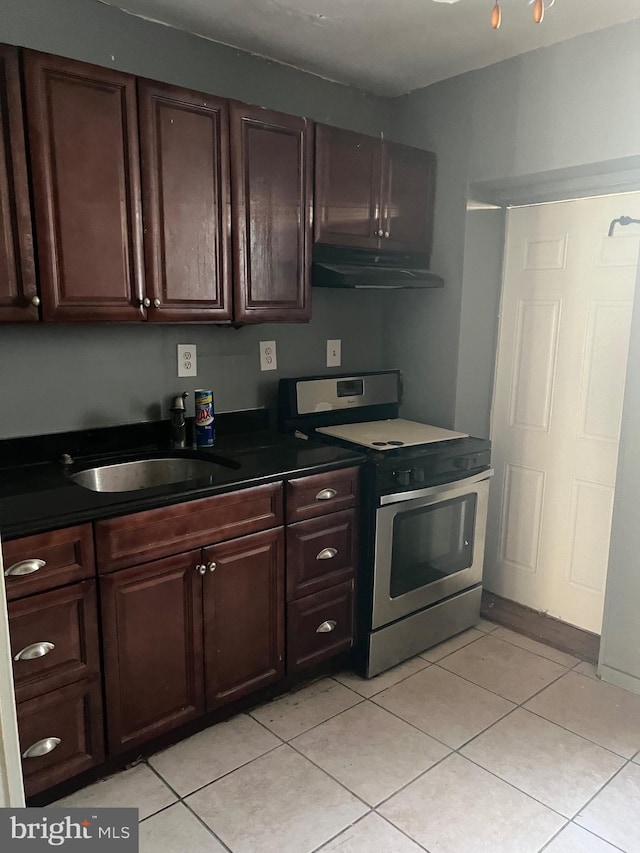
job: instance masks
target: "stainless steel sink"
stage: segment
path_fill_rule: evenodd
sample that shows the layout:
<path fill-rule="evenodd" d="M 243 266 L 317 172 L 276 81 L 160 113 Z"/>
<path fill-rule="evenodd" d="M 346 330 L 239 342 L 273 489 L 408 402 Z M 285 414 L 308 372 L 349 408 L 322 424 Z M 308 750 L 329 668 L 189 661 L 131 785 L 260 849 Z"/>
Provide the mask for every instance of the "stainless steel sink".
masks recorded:
<path fill-rule="evenodd" d="M 231 464 L 187 457 L 168 457 L 128 461 L 112 464 L 105 464 L 68 473 L 69 478 L 79 485 L 96 492 L 127 492 L 176 483 L 213 478 L 226 468 L 235 467 Z"/>

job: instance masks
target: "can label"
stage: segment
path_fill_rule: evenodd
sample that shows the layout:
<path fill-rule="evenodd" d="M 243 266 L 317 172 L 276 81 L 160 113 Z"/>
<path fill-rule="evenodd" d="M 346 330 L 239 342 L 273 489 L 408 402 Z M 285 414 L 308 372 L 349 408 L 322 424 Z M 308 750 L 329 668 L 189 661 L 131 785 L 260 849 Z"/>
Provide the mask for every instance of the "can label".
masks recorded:
<path fill-rule="evenodd" d="M 213 446 L 215 441 L 214 408 L 213 405 L 213 392 L 210 390 L 195 390 L 195 414 L 196 436 L 196 443 L 198 447 L 202 447 Z"/>

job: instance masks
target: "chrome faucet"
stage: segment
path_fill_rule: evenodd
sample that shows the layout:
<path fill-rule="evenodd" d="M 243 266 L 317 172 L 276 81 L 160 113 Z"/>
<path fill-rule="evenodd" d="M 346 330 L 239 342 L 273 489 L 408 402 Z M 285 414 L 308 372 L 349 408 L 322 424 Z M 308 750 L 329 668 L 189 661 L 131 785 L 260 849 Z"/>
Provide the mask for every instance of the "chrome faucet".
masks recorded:
<path fill-rule="evenodd" d="M 170 411 L 171 439 L 171 445 L 173 449 L 184 449 L 187 445 L 187 425 L 185 411 L 185 400 L 188 395 L 188 391 L 174 397 Z"/>

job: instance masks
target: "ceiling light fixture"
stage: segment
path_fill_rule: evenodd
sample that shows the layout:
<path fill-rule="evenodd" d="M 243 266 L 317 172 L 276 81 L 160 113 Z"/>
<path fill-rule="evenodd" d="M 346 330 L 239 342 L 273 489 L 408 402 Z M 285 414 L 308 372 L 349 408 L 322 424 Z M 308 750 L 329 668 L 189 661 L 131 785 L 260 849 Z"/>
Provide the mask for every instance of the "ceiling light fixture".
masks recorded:
<path fill-rule="evenodd" d="M 533 22 L 540 23 L 544 20 L 545 11 L 554 5 L 555 0 L 531 0 L 527 0 L 528 4 L 533 6 Z M 491 27 L 496 30 L 500 28 L 502 17 L 499 0 L 495 0 L 490 19 Z M 454 2 L 454 0 L 436 0 L 436 2 Z"/>

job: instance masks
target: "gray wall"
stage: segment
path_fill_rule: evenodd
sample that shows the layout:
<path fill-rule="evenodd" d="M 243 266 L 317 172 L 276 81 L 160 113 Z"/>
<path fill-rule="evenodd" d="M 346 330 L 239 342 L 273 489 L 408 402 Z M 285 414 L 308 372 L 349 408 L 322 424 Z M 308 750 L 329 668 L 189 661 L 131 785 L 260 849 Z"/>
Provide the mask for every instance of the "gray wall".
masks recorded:
<path fill-rule="evenodd" d="M 269 325 L 237 330 L 213 326 L 159 326 L 147 325 L 0 327 L 0 438 L 152 419 L 165 413 L 168 399 L 179 390 L 213 386 L 219 411 L 271 404 L 278 377 L 326 371 L 326 338 L 341 338 L 344 370 L 387 368 L 384 342 L 385 295 L 314 291 L 313 323 L 306 325 Z M 114 67 L 132 73 L 230 97 L 376 135 L 384 130 L 389 110 L 388 101 L 165 27 L 139 19 L 92 0 L 1 0 L 0 41 Z M 177 380 L 176 343 L 197 343 L 199 368 L 197 380 Z M 279 371 L 259 372 L 258 342 L 272 339 L 277 340 Z"/>
<path fill-rule="evenodd" d="M 395 135 L 400 141 L 435 150 L 438 160 L 433 267 L 446 278 L 446 288 L 425 302 L 399 300 L 388 322 L 403 333 L 390 340 L 390 362 L 404 369 L 412 400 L 405 413 L 447 426 L 461 426 L 463 398 L 456 389 L 470 386 L 475 370 L 486 373 L 493 354 L 485 351 L 485 364 L 458 358 L 463 297 L 474 285 L 471 277 L 463 278 L 466 204 L 470 185 L 493 181 L 495 187 L 548 185 L 548 198 L 559 181 L 584 175 L 583 186 L 588 187 L 598 174 L 614 174 L 631 162 L 635 167 L 640 149 L 640 21 L 618 26 L 509 60 L 438 84 L 394 101 L 392 120 Z M 490 317 L 479 318 L 474 330 L 464 329 L 479 340 L 490 340 L 495 332 Z"/>

